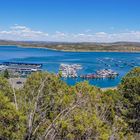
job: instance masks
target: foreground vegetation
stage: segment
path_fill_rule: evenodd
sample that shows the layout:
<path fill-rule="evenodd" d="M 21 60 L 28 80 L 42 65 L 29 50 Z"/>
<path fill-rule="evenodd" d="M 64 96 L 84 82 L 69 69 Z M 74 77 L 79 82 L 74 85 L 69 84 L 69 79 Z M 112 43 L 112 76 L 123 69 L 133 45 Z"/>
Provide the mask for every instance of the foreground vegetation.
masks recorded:
<path fill-rule="evenodd" d="M 136 68 L 128 73 L 123 79 L 117 90 L 111 90 L 103 91 L 95 87 L 90 85 L 86 82 L 79 83 L 74 86 L 69 86 L 60 80 L 59 78 L 52 74 L 46 73 L 35 73 L 30 76 L 22 89 L 16 90 L 11 87 L 7 81 L 7 80 L 1 77 L 0 80 L 0 139 L 5 140 L 33 140 L 37 139 L 44 140 L 128 140 L 139 139 L 140 127 L 140 68 Z"/>
<path fill-rule="evenodd" d="M 85 42 L 79 43 L 72 43 L 56 42 L 52 42 L 34 41 L 14 41 L 0 40 L 0 45 L 13 45 L 27 47 L 32 47 L 41 48 L 39 47 L 46 48 L 56 50 L 64 51 L 79 52 L 86 52 L 84 51 L 91 52 L 140 52 L 140 43 L 134 42 L 125 42 L 107 43 L 83 43 Z"/>

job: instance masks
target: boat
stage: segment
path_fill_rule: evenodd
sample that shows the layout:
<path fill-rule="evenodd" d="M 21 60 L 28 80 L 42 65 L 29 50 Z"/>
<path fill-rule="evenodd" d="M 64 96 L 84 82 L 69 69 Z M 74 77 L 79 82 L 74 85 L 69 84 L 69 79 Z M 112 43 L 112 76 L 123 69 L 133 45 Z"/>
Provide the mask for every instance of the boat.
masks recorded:
<path fill-rule="evenodd" d="M 83 75 L 80 76 L 81 78 L 86 79 L 99 79 L 110 78 L 114 78 L 119 75 L 118 74 L 118 73 L 110 69 L 105 69 L 101 70 L 96 71 L 96 73 L 95 73 Z"/>
<path fill-rule="evenodd" d="M 66 77 L 73 78 L 77 78 L 78 76 L 77 71 L 82 69 L 82 66 L 78 64 L 60 64 L 59 73 L 61 70 L 61 76 L 64 78 L 68 78 Z"/>

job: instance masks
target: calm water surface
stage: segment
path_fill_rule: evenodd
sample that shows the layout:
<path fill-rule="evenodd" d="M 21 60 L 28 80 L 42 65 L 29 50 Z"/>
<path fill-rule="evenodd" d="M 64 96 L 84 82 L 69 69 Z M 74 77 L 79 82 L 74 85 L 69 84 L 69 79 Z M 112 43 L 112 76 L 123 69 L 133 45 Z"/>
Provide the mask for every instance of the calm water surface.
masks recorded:
<path fill-rule="evenodd" d="M 47 49 L 37 48 L 24 48 L 13 46 L 0 46 L 0 62 L 10 61 L 11 62 L 19 62 L 42 63 L 43 65 L 43 70 L 51 72 L 57 73 L 59 69 L 59 65 L 62 63 L 75 64 L 81 64 L 83 68 L 83 69 L 78 72 L 80 76 L 80 74 L 86 74 L 93 73 L 97 70 L 104 69 L 104 68 L 111 69 L 119 73 L 119 75 L 117 78 L 110 80 L 112 79 L 94 80 L 89 80 L 89 84 L 95 85 L 99 87 L 111 87 L 115 86 L 119 84 L 122 77 L 130 70 L 135 66 L 140 66 L 140 53 L 131 53 L 101 52 L 67 52 L 55 51 Z M 68 83 L 68 84 L 73 85 L 77 82 L 84 81 L 84 80 L 79 78 L 75 79 L 67 78 L 69 79 L 62 79 Z"/>

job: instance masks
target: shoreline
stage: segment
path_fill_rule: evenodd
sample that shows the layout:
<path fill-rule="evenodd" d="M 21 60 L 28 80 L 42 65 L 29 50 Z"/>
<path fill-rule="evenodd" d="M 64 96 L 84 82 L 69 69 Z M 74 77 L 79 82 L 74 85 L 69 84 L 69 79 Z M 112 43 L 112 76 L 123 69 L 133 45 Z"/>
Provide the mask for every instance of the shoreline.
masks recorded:
<path fill-rule="evenodd" d="M 115 50 L 114 51 L 112 50 L 72 50 L 58 49 L 43 47 L 36 46 L 35 48 L 35 46 L 31 46 L 17 45 L 12 45 L 14 44 L 10 45 L 11 44 L 5 45 L 1 45 L 0 43 L 0 47 L 3 46 L 9 46 L 14 47 L 15 46 L 21 48 L 32 48 L 41 49 L 45 49 L 54 51 L 67 52 L 75 52 L 73 53 L 86 52 L 84 53 L 89 52 L 89 53 L 92 52 L 98 52 L 96 53 L 100 52 L 115 53 L 140 53 L 140 51 L 127 51 L 123 50 L 121 51 L 117 50 L 119 51 Z"/>
<path fill-rule="evenodd" d="M 23 78 L 20 77 L 16 78 L 9 78 L 8 80 L 11 85 L 12 86 L 17 89 L 22 88 L 26 82 L 27 78 Z M 106 87 L 104 88 L 95 86 L 95 87 L 100 89 L 100 90 L 104 92 L 104 91 L 111 90 L 116 90 L 117 88 L 117 86 L 113 87 Z M 17 81 L 21 81 L 21 84 L 17 84 Z M 70 84 L 69 86 L 71 86 Z M 94 86 L 93 84 L 92 86 Z"/>
<path fill-rule="evenodd" d="M 113 87 L 99 88 L 103 91 L 112 90 L 116 90 L 117 88 L 117 86 Z"/>

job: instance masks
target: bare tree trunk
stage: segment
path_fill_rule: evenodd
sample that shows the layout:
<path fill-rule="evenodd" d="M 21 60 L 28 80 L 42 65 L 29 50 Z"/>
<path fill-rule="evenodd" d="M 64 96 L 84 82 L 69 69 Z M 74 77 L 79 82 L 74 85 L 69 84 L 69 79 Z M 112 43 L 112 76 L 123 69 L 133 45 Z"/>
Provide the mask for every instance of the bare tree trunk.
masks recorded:
<path fill-rule="evenodd" d="M 18 110 L 18 106 L 17 101 L 15 90 L 13 84 L 12 79 L 10 79 L 12 86 L 13 93 L 14 95 L 14 100 L 16 109 Z"/>
<path fill-rule="evenodd" d="M 78 107 L 79 104 L 83 102 L 81 101 L 79 102 L 78 100 L 76 103 L 65 109 L 60 112 L 53 121 L 48 127 L 44 133 L 42 139 L 43 140 L 47 139 L 47 138 L 52 130 L 53 128 L 54 125 L 55 127 L 55 122 L 59 119 L 61 119 L 65 117 L 73 110 L 77 107 Z M 61 116 L 62 114 L 62 118 Z"/>
<path fill-rule="evenodd" d="M 38 93 L 35 100 L 33 112 L 32 110 L 29 116 L 28 127 L 27 137 L 27 140 L 30 140 L 31 138 L 33 128 L 33 124 L 35 115 L 37 109 L 39 98 L 44 86 L 44 84 L 47 79 L 47 76 L 45 79 L 41 84 L 38 90 Z"/>

